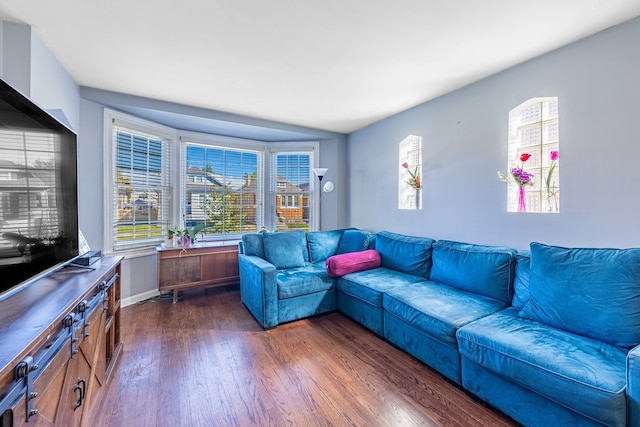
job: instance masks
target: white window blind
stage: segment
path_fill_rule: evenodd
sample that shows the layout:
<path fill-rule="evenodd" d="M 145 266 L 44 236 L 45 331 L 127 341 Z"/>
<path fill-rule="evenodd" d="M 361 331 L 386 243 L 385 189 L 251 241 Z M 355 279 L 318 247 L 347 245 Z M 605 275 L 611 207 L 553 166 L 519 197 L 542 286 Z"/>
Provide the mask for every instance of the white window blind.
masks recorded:
<path fill-rule="evenodd" d="M 119 250 L 154 246 L 162 242 L 170 223 L 171 178 L 171 143 L 169 139 L 139 131 L 135 129 L 123 127 L 114 123 L 113 127 L 112 222 L 112 250 Z"/>
<path fill-rule="evenodd" d="M 313 218 L 311 184 L 313 177 L 313 151 L 292 152 L 279 151 L 272 152 L 270 167 L 271 172 L 270 183 L 270 195 L 272 208 L 270 230 L 284 231 L 298 229 L 308 231 L 312 230 Z"/>
<path fill-rule="evenodd" d="M 182 163 L 182 179 L 183 183 L 182 198 L 186 227 L 192 227 L 203 223 L 206 227 L 202 235 L 206 239 L 232 238 L 239 237 L 242 233 L 259 231 L 263 225 L 263 205 L 262 201 L 263 187 L 263 153 L 261 149 L 249 149 L 210 145 L 185 141 Z"/>

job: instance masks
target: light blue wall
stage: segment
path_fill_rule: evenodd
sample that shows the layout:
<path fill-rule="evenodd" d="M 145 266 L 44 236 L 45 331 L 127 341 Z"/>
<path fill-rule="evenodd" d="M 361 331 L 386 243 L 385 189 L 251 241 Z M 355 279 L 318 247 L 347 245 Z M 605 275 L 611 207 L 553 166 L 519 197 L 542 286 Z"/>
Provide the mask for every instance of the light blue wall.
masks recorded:
<path fill-rule="evenodd" d="M 640 247 L 640 229 L 637 218 L 640 211 L 640 183 L 637 177 L 640 165 L 640 17 L 550 53 L 372 125 L 351 134 L 348 141 L 350 196 L 350 225 L 375 231 L 383 229 L 415 235 L 485 244 L 506 245 L 519 249 L 527 248 L 531 241 L 570 246 Z M 560 112 L 561 214 L 506 214 L 506 187 L 497 177 L 497 170 L 506 171 L 508 111 L 530 97 L 558 95 Z M 424 174 L 423 209 L 419 211 L 402 211 L 397 209 L 398 143 L 410 133 L 423 136 L 423 170 Z"/>

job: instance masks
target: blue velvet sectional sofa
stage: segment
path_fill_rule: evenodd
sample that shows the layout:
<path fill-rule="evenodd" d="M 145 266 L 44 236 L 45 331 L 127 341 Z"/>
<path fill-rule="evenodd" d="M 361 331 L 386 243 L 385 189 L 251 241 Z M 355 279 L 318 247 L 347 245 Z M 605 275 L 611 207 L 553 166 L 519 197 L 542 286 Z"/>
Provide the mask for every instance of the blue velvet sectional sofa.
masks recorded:
<path fill-rule="evenodd" d="M 460 386 L 527 426 L 640 426 L 640 249 L 570 249 L 532 243 L 529 251 L 401 235 L 384 231 L 374 235 L 362 230 L 349 229 L 316 232 L 258 233 L 244 235 L 239 245 L 241 300 L 264 328 L 326 312 L 337 310 L 430 366 Z M 331 278 L 325 267 L 327 260 L 373 248 L 379 253 L 380 266 Z"/>

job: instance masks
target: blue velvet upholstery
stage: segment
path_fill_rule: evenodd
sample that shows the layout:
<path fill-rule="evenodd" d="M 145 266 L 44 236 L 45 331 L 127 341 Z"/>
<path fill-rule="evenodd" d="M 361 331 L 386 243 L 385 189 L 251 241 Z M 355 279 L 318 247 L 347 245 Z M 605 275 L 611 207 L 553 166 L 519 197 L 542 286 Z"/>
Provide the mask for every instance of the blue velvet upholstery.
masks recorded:
<path fill-rule="evenodd" d="M 282 299 L 278 300 L 278 311 L 279 323 L 283 323 L 301 319 L 320 314 L 331 312 L 336 310 L 336 293 L 335 288 L 304 295 L 293 298 Z"/>
<path fill-rule="evenodd" d="M 529 292 L 530 270 L 530 251 L 520 251 L 516 257 L 516 275 L 514 281 L 514 294 L 512 306 L 521 309 L 528 303 L 530 296 Z"/>
<path fill-rule="evenodd" d="M 248 233 L 242 235 L 243 248 L 242 252 L 247 255 L 254 255 L 259 257 L 265 259 L 264 247 L 263 242 L 263 233 Z"/>
<path fill-rule="evenodd" d="M 369 245 L 371 238 L 371 233 L 362 230 L 348 229 L 343 232 L 336 254 L 340 254 L 363 251 L 369 249 Z"/>
<path fill-rule="evenodd" d="M 628 409 L 629 425 L 640 425 L 640 345 L 631 350 L 627 355 L 627 373 L 626 377 L 627 385 L 627 403 Z"/>
<path fill-rule="evenodd" d="M 382 301 L 384 292 L 395 287 L 403 286 L 423 280 L 423 278 L 381 267 L 374 269 L 345 275 L 337 280 L 338 298 L 338 307 L 340 311 L 349 317 L 368 328 L 380 336 L 384 334 Z"/>
<path fill-rule="evenodd" d="M 526 389 L 606 425 L 625 425 L 626 415 L 626 362 L 627 350 L 592 339 L 556 329 L 541 323 L 519 318 L 517 309 L 509 308 L 469 324 L 459 329 L 457 334 L 461 355 L 477 365 Z M 481 381 L 469 379 L 477 387 L 483 385 Z"/>
<path fill-rule="evenodd" d="M 430 280 L 442 283 L 468 291 L 500 300 L 511 304 L 513 293 L 513 282 L 515 274 L 515 261 L 517 252 L 513 249 L 502 247 L 495 247 L 440 240 L 433 245 L 432 261 L 433 265 L 430 276 Z"/>
<path fill-rule="evenodd" d="M 304 252 L 307 246 L 306 238 L 304 233 L 296 232 L 285 232 L 281 233 L 265 233 L 263 239 L 265 258 L 278 269 L 295 268 L 304 266 L 307 260 L 304 256 Z"/>
<path fill-rule="evenodd" d="M 338 279 L 337 283 L 337 287 L 339 291 L 353 296 L 368 303 L 378 307 L 382 307 L 383 293 L 398 286 L 403 286 L 425 280 L 423 278 L 382 267 L 371 270 L 363 271 L 346 275 Z"/>
<path fill-rule="evenodd" d="M 471 293 L 443 284 L 426 281 L 393 288 L 385 292 L 383 298 L 385 338 L 422 360 L 460 385 L 460 359 L 457 347 L 456 332 L 463 325 L 504 308 L 507 303 L 491 298 Z M 420 333 L 421 343 L 414 343 L 416 331 Z M 386 321 L 391 318 L 394 320 L 393 326 Z M 409 333 L 403 331 L 403 324 Z"/>
<path fill-rule="evenodd" d="M 315 263 L 323 261 L 336 254 L 343 234 L 343 230 L 331 230 L 329 231 L 324 231 L 308 232 L 307 235 L 308 246 L 311 262 Z"/>
<path fill-rule="evenodd" d="M 529 286 L 530 300 L 520 313 L 522 317 L 534 320 L 568 331 L 603 341 L 617 346 L 630 347 L 640 344 L 640 249 L 571 249 L 531 243 L 531 273 Z"/>
<path fill-rule="evenodd" d="M 590 419 L 570 409 L 516 384 L 501 376 L 476 364 L 463 356 L 461 360 L 462 370 L 462 387 L 516 420 L 523 425 L 529 427 L 605 427 L 602 423 Z"/>
<path fill-rule="evenodd" d="M 265 328 L 275 327 L 278 323 L 278 294 L 276 278 L 276 270 L 274 266 L 265 260 L 253 255 L 238 254 L 239 266 L 241 300 L 260 324 Z"/>
<path fill-rule="evenodd" d="M 396 345 L 403 350 L 434 369 L 455 383 L 460 384 L 460 355 L 458 351 L 457 346 L 453 346 L 435 339 L 430 335 L 406 322 L 405 319 L 401 319 L 384 309 L 383 314 L 384 337 L 390 342 Z"/>
<path fill-rule="evenodd" d="M 384 231 L 380 231 L 376 236 L 375 248 L 380 254 L 382 267 L 388 268 L 427 279 L 431 268 L 431 259 L 432 247 L 434 240 L 429 238 L 409 236 Z"/>
<path fill-rule="evenodd" d="M 304 267 L 289 269 L 278 270 L 276 276 L 279 300 L 285 299 L 327 290 L 335 287 L 335 282 L 333 278 L 328 275 L 322 264 L 307 263 Z"/>
<path fill-rule="evenodd" d="M 337 309 L 342 313 L 376 334 L 382 337 L 384 333 L 383 326 L 383 311 L 382 307 L 373 305 L 354 296 L 338 291 L 337 294 Z"/>

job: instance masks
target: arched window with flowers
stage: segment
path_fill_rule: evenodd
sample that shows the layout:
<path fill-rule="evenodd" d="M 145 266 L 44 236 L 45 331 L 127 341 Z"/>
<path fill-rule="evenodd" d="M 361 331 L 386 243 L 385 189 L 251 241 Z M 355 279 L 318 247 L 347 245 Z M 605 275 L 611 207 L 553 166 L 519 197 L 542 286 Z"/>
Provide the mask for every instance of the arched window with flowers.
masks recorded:
<path fill-rule="evenodd" d="M 414 135 L 409 135 L 399 143 L 399 155 L 398 170 L 399 172 L 398 209 L 422 209 L 422 199 L 421 195 L 422 189 L 422 168 L 421 137 Z"/>
<path fill-rule="evenodd" d="M 557 97 L 546 97 L 544 98 L 531 98 L 510 111 L 509 115 L 508 164 L 506 173 L 499 172 L 500 179 L 507 183 L 507 212 L 558 213 L 560 208 L 559 151 L 559 114 Z"/>

